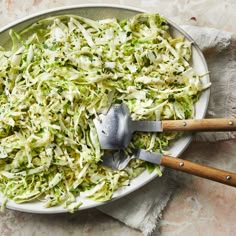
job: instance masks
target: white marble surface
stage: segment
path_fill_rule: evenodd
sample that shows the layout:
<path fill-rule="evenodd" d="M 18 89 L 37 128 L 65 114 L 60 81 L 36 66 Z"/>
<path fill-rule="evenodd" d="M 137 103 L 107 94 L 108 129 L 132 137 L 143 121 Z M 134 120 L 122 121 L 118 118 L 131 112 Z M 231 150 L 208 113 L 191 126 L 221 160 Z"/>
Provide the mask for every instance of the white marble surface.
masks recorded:
<path fill-rule="evenodd" d="M 177 174 L 179 187 L 163 214 L 160 231 L 156 230 L 152 235 L 161 235 L 168 236 L 177 235 L 186 236 L 191 234 L 192 236 L 205 235 L 223 235 L 232 236 L 236 235 L 236 207 L 235 203 L 236 199 L 236 189 L 184 174 Z M 124 4 L 138 7 L 152 11 L 156 11 L 160 13 L 179 24 L 188 24 L 213 27 L 236 33 L 236 1 L 231 0 L 168 0 L 164 1 L 158 0 L 133 0 L 127 1 L 121 0 L 117 1 L 113 0 L 102 1 L 90 0 L 86 1 L 66 0 L 53 0 L 49 1 L 43 0 L 0 0 L 0 27 L 12 21 L 28 14 L 42 10 L 59 6 L 84 3 L 109 3 Z M 94 209 L 79 212 L 73 215 L 68 214 L 54 215 L 34 215 L 7 210 L 0 214 L 0 236 L 22 235 L 26 236 L 53 235 L 61 236 L 70 235 L 118 235 L 139 236 L 141 233 L 124 225 Z M 232 140 L 215 143 L 192 143 L 183 156 L 183 158 L 236 172 L 236 141 Z"/>

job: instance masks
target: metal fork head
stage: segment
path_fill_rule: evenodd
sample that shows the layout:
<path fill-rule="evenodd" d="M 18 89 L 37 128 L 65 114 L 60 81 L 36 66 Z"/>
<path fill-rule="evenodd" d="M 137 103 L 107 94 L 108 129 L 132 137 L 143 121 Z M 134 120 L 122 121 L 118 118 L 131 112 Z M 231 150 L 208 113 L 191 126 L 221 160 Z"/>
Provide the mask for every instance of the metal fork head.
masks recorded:
<path fill-rule="evenodd" d="M 103 150 L 104 149 L 119 149 L 126 148 L 128 145 L 131 139 L 132 135 L 130 114 L 127 106 L 123 103 L 121 104 L 116 104 L 111 107 L 106 115 L 101 114 L 99 117 L 94 119 L 94 123 L 96 128 L 100 144 Z"/>

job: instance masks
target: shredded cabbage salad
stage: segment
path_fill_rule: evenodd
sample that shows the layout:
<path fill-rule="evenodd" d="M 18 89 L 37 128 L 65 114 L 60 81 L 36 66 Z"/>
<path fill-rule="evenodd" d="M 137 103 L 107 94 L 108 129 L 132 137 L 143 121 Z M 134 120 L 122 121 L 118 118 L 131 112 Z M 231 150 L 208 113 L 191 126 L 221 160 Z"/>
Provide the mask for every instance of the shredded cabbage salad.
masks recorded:
<path fill-rule="evenodd" d="M 111 199 L 113 194 L 119 187 L 128 185 L 131 179 L 137 176 L 146 169 L 152 170 L 156 169 L 161 175 L 159 168 L 139 160 L 133 160 L 124 171 L 114 171 L 102 167 L 100 159 L 104 152 L 100 148 L 96 131 L 92 120 L 100 113 L 106 113 L 113 103 L 126 103 L 129 108 L 134 120 L 186 119 L 194 116 L 194 104 L 197 100 L 201 91 L 210 85 L 203 85 L 201 76 L 196 74 L 190 64 L 191 54 L 191 42 L 185 41 L 184 37 L 174 38 L 169 34 L 167 21 L 157 14 L 149 14 L 145 13 L 126 20 L 107 19 L 96 21 L 73 15 L 59 16 L 45 19 L 38 22 L 20 33 L 10 30 L 10 36 L 13 44 L 11 50 L 0 48 L 0 190 L 6 202 L 9 198 L 19 204 L 34 200 L 44 202 L 45 207 L 61 205 L 72 212 L 83 203 L 82 197 L 90 198 L 97 201 L 105 201 Z M 135 133 L 127 152 L 131 152 L 133 147 L 138 147 L 153 151 L 163 151 L 178 134 L 171 132 L 158 134 Z"/>

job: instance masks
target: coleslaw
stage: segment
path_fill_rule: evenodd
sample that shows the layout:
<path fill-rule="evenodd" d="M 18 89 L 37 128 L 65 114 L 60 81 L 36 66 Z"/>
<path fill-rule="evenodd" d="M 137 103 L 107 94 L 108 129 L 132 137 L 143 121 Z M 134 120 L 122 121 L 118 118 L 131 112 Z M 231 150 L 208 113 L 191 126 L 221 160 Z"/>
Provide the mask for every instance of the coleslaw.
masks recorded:
<path fill-rule="evenodd" d="M 194 104 L 198 99 L 202 90 L 208 88 L 211 84 L 203 85 L 201 76 L 196 74 L 190 64 L 191 54 L 191 42 L 185 41 L 184 37 L 174 38 L 169 34 L 168 25 L 165 19 L 157 14 L 144 13 L 125 20 L 109 19 L 96 21 L 73 15 L 58 16 L 42 20 L 19 33 L 11 30 L 12 50 L 0 48 L 0 190 L 6 201 L 10 199 L 18 203 L 36 200 L 45 202 L 45 207 L 61 205 L 72 212 L 82 204 L 82 197 L 90 198 L 96 201 L 106 201 L 112 198 L 113 193 L 122 186 L 128 185 L 131 179 L 138 175 L 146 169 L 152 170 L 156 169 L 161 176 L 159 167 L 134 159 L 124 171 L 112 171 L 101 166 L 100 159 L 104 152 L 100 148 L 96 131 L 92 119 L 100 113 L 106 113 L 112 103 L 126 103 L 134 120 L 186 119 L 194 117 Z M 163 152 L 170 142 L 176 138 L 179 134 L 172 132 L 158 134 L 142 133 L 136 133 L 126 152 L 130 152 L 135 146 L 153 151 L 159 151 Z"/>

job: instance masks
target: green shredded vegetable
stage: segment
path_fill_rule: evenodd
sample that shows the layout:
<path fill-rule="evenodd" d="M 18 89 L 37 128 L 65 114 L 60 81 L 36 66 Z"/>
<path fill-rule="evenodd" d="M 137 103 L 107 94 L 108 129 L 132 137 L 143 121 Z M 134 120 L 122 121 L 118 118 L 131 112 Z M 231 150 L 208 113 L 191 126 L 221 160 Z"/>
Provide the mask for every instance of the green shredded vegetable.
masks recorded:
<path fill-rule="evenodd" d="M 20 203 L 36 200 L 45 202 L 45 207 L 61 205 L 72 212 L 82 204 L 83 197 L 90 198 L 97 201 L 106 201 L 112 198 L 113 193 L 122 186 L 128 185 L 131 179 L 137 176 L 146 169 L 153 171 L 156 167 L 157 171 L 161 176 L 160 167 L 151 165 L 139 160 L 133 160 L 124 171 L 112 171 L 101 166 L 100 159 L 103 154 L 99 144 L 97 135 L 92 119 L 101 113 L 106 113 L 112 103 L 126 103 L 134 120 L 188 119 L 194 116 L 194 104 L 198 99 L 200 92 L 211 84 L 203 85 L 200 76 L 196 74 L 190 64 L 191 54 L 191 42 L 185 41 L 184 37 L 174 38 L 169 34 L 167 21 L 157 14 L 148 14 L 144 13 L 127 20 L 119 21 L 115 19 L 110 19 L 95 21 L 72 15 L 54 17 L 42 20 L 20 33 L 11 30 L 10 35 L 13 45 L 11 50 L 0 48 L 0 190 L 4 198 Z M 138 147 L 153 151 L 164 151 L 172 140 L 176 138 L 178 134 L 169 132 L 158 134 L 136 133 L 127 151 L 130 152 L 132 148 Z"/>

